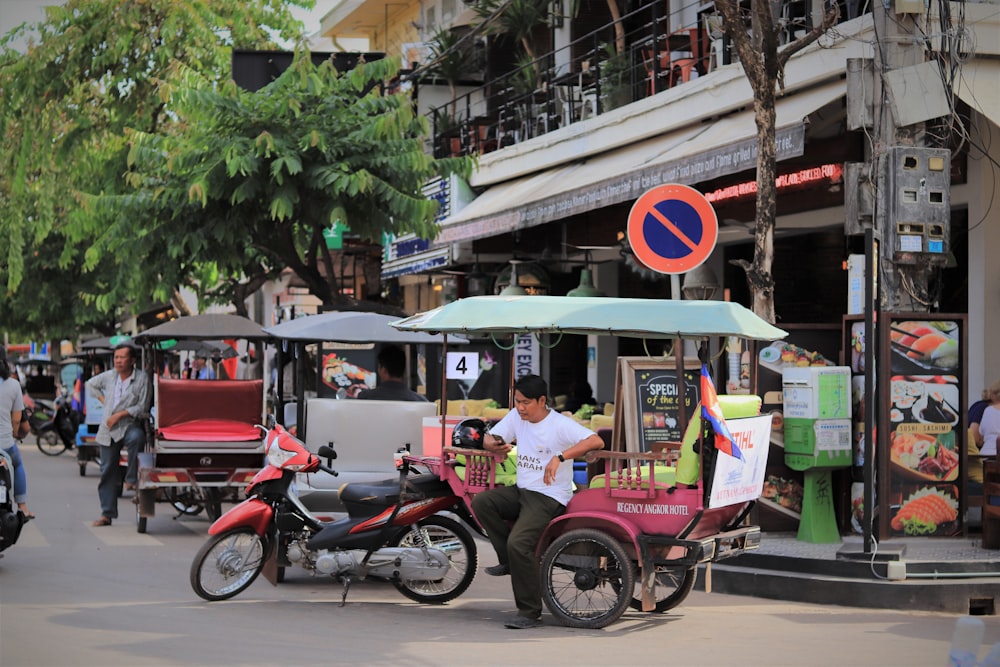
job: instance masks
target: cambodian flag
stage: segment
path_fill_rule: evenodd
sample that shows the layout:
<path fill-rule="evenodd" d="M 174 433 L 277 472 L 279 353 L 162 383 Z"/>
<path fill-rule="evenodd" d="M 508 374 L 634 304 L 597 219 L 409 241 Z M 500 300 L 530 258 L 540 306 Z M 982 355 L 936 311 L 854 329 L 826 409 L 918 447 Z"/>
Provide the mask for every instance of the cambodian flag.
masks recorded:
<path fill-rule="evenodd" d="M 734 441 L 726 423 L 719 404 L 716 392 L 707 368 L 707 364 L 703 364 L 701 372 L 701 394 L 702 414 L 711 424 L 715 432 L 715 448 L 737 459 L 743 460 L 743 456 Z"/>
<path fill-rule="evenodd" d="M 83 389 L 82 378 L 78 375 L 74 383 L 71 399 L 71 409 L 80 413 L 84 412 Z"/>

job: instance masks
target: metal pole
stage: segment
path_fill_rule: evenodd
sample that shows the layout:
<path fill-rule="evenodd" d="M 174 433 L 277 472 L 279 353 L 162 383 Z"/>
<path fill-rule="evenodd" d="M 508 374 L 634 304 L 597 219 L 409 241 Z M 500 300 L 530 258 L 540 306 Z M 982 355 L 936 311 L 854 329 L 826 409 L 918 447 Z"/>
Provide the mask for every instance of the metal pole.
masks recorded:
<path fill-rule="evenodd" d="M 443 462 L 444 458 L 443 448 L 446 446 L 447 436 L 446 413 L 447 403 L 447 364 L 448 342 L 447 333 L 442 333 L 443 340 L 442 345 L 440 369 L 441 369 L 441 392 L 440 401 L 441 445 L 442 449 L 441 456 Z"/>
<path fill-rule="evenodd" d="M 875 309 L 878 303 L 878 261 L 873 228 L 868 226 L 865 230 L 865 327 L 864 356 L 865 364 L 864 387 L 864 405 L 863 500 L 864 510 L 863 519 L 864 553 L 871 553 L 875 496 L 874 489 L 874 464 L 876 452 L 875 421 L 876 402 L 875 397 L 876 343 L 877 339 Z"/>

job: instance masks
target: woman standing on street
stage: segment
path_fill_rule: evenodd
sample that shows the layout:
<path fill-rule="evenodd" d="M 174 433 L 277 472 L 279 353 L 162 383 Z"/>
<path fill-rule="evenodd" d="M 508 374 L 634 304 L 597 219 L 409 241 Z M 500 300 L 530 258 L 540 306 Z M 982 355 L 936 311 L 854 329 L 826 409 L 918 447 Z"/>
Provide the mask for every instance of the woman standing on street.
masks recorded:
<path fill-rule="evenodd" d="M 5 358 L 0 358 L 0 447 L 10 456 L 13 463 L 13 487 L 14 499 L 27 521 L 36 516 L 28 510 L 26 504 L 26 494 L 27 486 L 25 469 L 17 445 L 15 435 L 20 425 L 24 404 L 21 385 L 16 378 L 11 378 L 10 366 Z"/>

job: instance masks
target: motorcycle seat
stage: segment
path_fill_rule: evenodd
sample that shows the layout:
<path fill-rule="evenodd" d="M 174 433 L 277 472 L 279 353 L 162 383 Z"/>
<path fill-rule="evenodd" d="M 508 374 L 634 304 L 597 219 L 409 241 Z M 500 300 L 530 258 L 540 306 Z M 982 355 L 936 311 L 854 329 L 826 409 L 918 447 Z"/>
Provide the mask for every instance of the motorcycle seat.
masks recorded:
<path fill-rule="evenodd" d="M 372 483 L 349 483 L 342 486 L 339 491 L 341 502 L 382 505 L 391 505 L 397 502 L 399 495 L 399 482 L 397 477 Z M 422 490 L 426 487 L 440 486 L 442 483 L 436 475 L 428 473 L 413 476 L 407 479 L 412 490 Z"/>

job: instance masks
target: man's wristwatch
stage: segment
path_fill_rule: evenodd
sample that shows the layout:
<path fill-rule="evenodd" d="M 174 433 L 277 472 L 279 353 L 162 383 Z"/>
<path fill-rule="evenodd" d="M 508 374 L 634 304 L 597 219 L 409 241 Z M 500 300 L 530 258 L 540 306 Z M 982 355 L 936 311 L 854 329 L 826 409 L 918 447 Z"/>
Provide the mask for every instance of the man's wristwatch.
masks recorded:
<path fill-rule="evenodd" d="M 558 453 L 557 456 L 560 462 L 565 462 L 565 459 L 562 453 Z"/>

